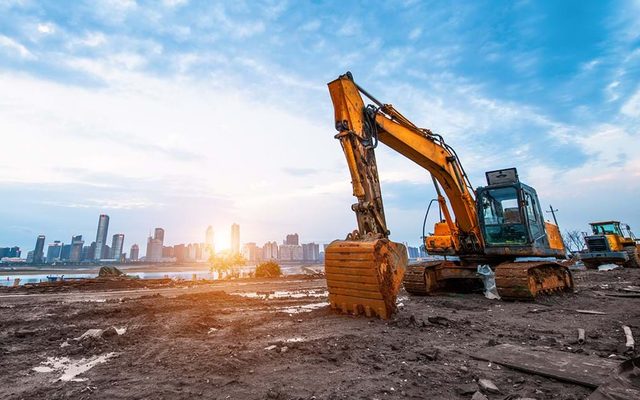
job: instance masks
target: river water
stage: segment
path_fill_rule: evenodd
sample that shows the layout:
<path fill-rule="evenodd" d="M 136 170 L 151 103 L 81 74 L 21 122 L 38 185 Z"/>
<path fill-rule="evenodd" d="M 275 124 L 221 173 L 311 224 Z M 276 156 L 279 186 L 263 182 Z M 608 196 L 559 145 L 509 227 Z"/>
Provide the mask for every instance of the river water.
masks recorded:
<path fill-rule="evenodd" d="M 30 274 L 22 274 L 16 271 L 0 271 L 0 286 L 15 286 L 18 278 L 18 285 L 22 285 L 32 283 L 46 282 L 49 276 L 53 276 L 64 279 L 78 279 L 95 278 L 98 273 L 83 273 L 82 271 L 66 273 Z M 131 276 L 137 276 L 141 279 L 157 279 L 164 278 L 192 280 L 195 274 L 195 279 L 219 279 L 218 272 L 210 272 L 205 270 L 179 271 L 173 271 L 169 270 L 165 271 L 143 272 L 128 272 L 125 267 L 121 270 Z M 284 275 L 300 274 L 304 272 L 301 265 L 281 265 L 281 270 Z M 245 266 L 237 269 L 242 275 L 246 275 L 255 270 L 255 266 Z"/>

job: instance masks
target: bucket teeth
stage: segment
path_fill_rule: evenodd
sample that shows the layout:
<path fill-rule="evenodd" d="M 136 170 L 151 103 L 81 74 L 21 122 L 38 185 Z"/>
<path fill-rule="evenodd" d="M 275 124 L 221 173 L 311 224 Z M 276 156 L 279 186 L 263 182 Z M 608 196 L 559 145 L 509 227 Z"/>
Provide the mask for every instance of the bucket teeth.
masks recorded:
<path fill-rule="evenodd" d="M 397 296 L 408 261 L 405 247 L 401 244 L 392 242 L 387 239 L 375 239 L 373 240 L 341 241 L 334 241 L 327 247 L 325 255 L 325 269 L 329 294 L 329 298 L 332 308 L 355 315 L 375 316 L 385 319 L 389 318 L 396 308 L 395 304 Z"/>

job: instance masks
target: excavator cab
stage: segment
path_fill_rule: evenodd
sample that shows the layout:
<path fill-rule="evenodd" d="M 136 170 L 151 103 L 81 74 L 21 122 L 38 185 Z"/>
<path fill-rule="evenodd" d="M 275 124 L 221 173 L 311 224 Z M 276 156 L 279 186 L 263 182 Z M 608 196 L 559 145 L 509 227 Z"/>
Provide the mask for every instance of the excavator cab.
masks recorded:
<path fill-rule="evenodd" d="M 506 170 L 490 171 L 486 173 L 488 186 L 477 188 L 477 208 L 479 220 L 485 243 L 485 255 L 512 255 L 514 259 L 520 256 L 563 257 L 565 251 L 557 227 L 544 221 L 542 212 L 535 189 L 519 181 L 517 171 L 514 167 Z"/>

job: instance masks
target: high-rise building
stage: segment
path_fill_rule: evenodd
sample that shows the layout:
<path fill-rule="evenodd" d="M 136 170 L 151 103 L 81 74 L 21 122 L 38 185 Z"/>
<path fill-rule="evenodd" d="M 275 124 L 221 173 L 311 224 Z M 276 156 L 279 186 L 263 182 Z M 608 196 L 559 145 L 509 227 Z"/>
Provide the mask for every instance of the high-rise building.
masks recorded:
<path fill-rule="evenodd" d="M 179 244 L 174 246 L 173 245 L 174 253 L 174 258 L 175 256 L 177 262 L 184 262 L 188 257 L 188 251 L 187 247 L 183 244 Z"/>
<path fill-rule="evenodd" d="M 161 240 L 150 236 L 147 241 L 146 255 L 145 260 L 148 261 L 160 261 L 162 258 L 162 254 L 163 246 Z"/>
<path fill-rule="evenodd" d="M 234 254 L 239 254 L 240 252 L 240 227 L 238 224 L 234 223 L 231 226 L 231 253 Z"/>
<path fill-rule="evenodd" d="M 133 244 L 131 247 L 130 252 L 130 260 L 133 261 L 137 261 L 139 257 L 139 247 L 137 244 Z"/>
<path fill-rule="evenodd" d="M 122 257 L 124 241 L 124 234 L 114 234 L 112 237 L 111 256 L 110 258 L 120 261 Z"/>
<path fill-rule="evenodd" d="M 303 253 L 303 260 L 308 261 L 317 261 L 320 259 L 319 250 L 319 245 L 315 243 L 308 243 L 302 245 Z"/>
<path fill-rule="evenodd" d="M 245 243 L 242 247 L 242 254 L 245 259 L 249 262 L 254 262 L 262 260 L 262 249 L 253 242 L 248 242 L 250 243 Z"/>
<path fill-rule="evenodd" d="M 407 251 L 409 260 L 410 259 L 416 259 L 418 258 L 420 254 L 419 252 L 419 248 L 410 246 L 407 246 Z"/>
<path fill-rule="evenodd" d="M 21 251 L 19 247 L 15 246 L 13 247 L 0 248 L 0 259 L 5 257 L 12 258 L 19 258 L 21 254 Z"/>
<path fill-rule="evenodd" d="M 64 244 L 57 240 L 52 243 L 50 243 L 48 247 L 46 259 L 46 263 L 53 263 L 59 261 L 60 261 L 61 253 L 63 245 Z"/>
<path fill-rule="evenodd" d="M 206 230 L 205 237 L 205 245 L 208 250 L 211 255 L 215 252 L 214 237 L 214 231 L 212 226 L 208 226 Z"/>
<path fill-rule="evenodd" d="M 102 254 L 100 258 L 103 259 L 110 259 L 111 257 L 111 248 L 109 245 L 105 244 L 102 249 Z"/>
<path fill-rule="evenodd" d="M 189 260 L 190 261 L 194 261 L 201 260 L 202 258 L 202 251 L 203 245 L 199 243 L 191 243 L 186 246 L 185 254 L 185 258 Z"/>
<path fill-rule="evenodd" d="M 163 228 L 155 228 L 154 233 L 154 239 L 159 240 L 163 245 L 164 241 L 164 238 L 165 232 Z"/>
<path fill-rule="evenodd" d="M 105 252 L 104 247 L 106 244 L 108 232 L 109 216 L 105 214 L 100 214 L 99 219 L 96 237 L 96 246 L 94 254 L 94 259 L 106 258 L 104 252 Z"/>
<path fill-rule="evenodd" d="M 274 241 L 272 242 L 266 242 L 262 248 L 262 259 L 265 260 L 275 260 L 279 258 L 278 255 L 278 244 Z"/>
<path fill-rule="evenodd" d="M 64 244 L 62 247 L 62 249 L 60 255 L 60 261 L 68 261 L 70 257 L 71 249 L 71 245 L 69 244 Z"/>
<path fill-rule="evenodd" d="M 34 264 L 39 264 L 43 262 L 44 252 L 45 236 L 43 235 L 38 235 L 36 245 L 34 250 L 33 261 Z"/>
<path fill-rule="evenodd" d="M 71 249 L 69 257 L 69 261 L 74 262 L 78 262 L 82 260 L 82 257 L 84 242 L 82 239 L 82 235 L 78 235 L 76 236 L 72 236 Z"/>
<path fill-rule="evenodd" d="M 303 247 L 299 245 L 288 245 L 284 244 L 279 247 L 279 253 L 278 259 L 282 261 L 303 261 Z"/>
<path fill-rule="evenodd" d="M 292 234 L 287 234 L 284 243 L 286 245 L 299 245 L 299 235 L 296 233 Z"/>

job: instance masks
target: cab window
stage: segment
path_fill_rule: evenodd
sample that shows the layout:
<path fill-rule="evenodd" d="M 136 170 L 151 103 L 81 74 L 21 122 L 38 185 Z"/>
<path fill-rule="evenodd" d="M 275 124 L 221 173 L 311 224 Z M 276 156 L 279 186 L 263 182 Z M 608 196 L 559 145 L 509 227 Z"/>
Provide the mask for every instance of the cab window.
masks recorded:
<path fill-rule="evenodd" d="M 526 244 L 527 240 L 527 236 L 518 205 L 519 204 L 518 193 L 514 187 L 506 187 L 487 190 L 480 195 L 479 202 L 481 209 L 479 213 L 483 219 L 485 241 L 490 245 Z"/>

